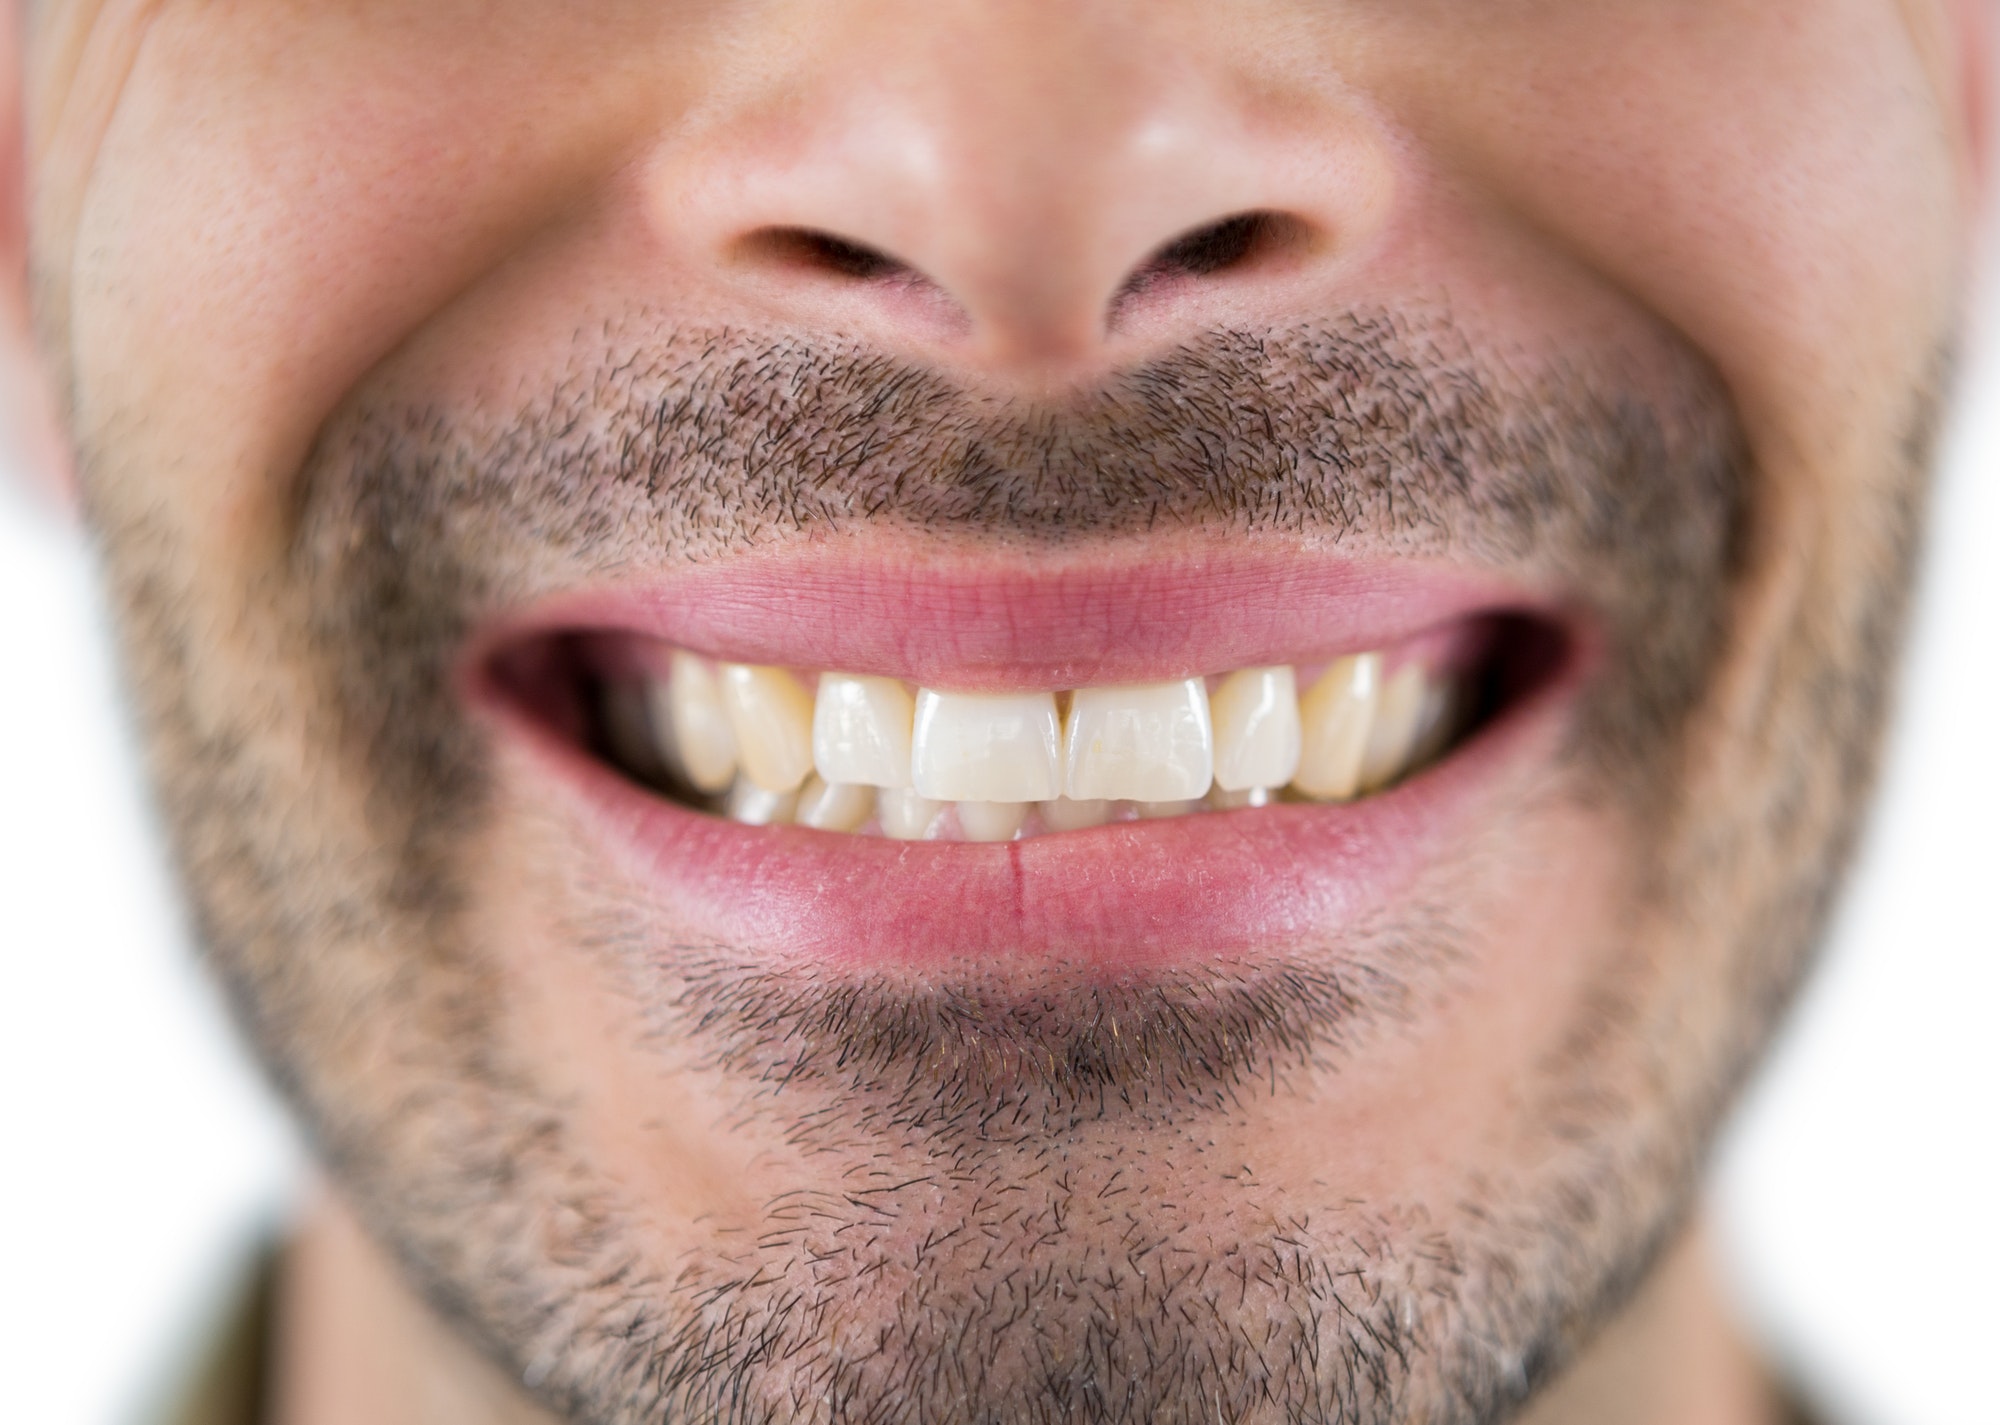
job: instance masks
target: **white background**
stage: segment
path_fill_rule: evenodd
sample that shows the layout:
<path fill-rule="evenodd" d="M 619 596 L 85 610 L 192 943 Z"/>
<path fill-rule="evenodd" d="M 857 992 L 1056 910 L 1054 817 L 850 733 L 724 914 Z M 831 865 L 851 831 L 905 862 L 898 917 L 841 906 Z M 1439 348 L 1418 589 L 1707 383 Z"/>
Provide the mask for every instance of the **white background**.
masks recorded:
<path fill-rule="evenodd" d="M 1892 746 L 1888 786 L 1825 967 L 1737 1124 L 1716 1175 L 1716 1219 L 1744 1311 L 1770 1348 L 1811 1382 L 1828 1417 L 1841 1425 L 2000 1425 L 2000 1025 L 2000 939 L 1993 910 L 2000 891 L 2000 639 L 2000 365 L 1981 341 L 1968 371 L 1942 483 L 1902 716 Z M 85 552 L 65 525 L 27 502 L 0 471 L 0 928 L 0 1415 L 26 1425 L 115 1425 L 160 1387 L 251 1242 L 277 1225 L 300 1177 L 294 1143 L 228 1034 L 213 996 L 192 966 L 121 716 Z M 1982 327 L 2000 330 L 2000 302 L 1987 299 Z"/>

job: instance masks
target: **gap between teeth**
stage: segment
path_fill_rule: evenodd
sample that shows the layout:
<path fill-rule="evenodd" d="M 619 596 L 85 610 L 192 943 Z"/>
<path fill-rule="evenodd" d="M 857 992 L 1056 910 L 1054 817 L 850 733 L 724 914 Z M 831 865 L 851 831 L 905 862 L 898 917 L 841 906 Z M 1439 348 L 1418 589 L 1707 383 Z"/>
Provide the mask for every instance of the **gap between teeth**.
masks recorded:
<path fill-rule="evenodd" d="M 1411 661 L 1387 676 L 1380 652 L 1338 658 L 1301 693 L 1293 667 L 1241 669 L 1210 685 L 1203 679 L 1034 693 L 960 693 L 910 688 L 895 679 L 829 672 L 812 689 L 785 668 L 719 664 L 676 650 L 662 679 L 606 683 L 599 714 L 608 751 L 634 777 L 688 792 L 747 825 L 787 824 L 896 838 L 990 841 L 1083 829 L 1113 821 L 1260 806 L 1279 800 L 1343 801 L 1384 789 L 1431 761 L 1447 746 L 1462 712 L 1454 686 Z"/>

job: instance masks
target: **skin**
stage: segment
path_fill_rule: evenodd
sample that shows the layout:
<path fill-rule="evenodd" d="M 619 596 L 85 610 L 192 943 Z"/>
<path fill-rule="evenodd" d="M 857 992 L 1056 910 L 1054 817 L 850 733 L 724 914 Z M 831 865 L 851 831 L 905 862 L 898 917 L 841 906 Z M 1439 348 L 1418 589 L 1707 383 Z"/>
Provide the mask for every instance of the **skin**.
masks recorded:
<path fill-rule="evenodd" d="M 1918 0 L 1003 5 L 71 2 L 34 8 L 25 45 L 24 300 L 103 557 L 161 795 L 211 959 L 326 1159 L 332 1188 L 289 1283 L 282 1419 L 899 1419 L 1755 1420 L 1772 1400 L 1722 1326 L 1685 1223 L 1711 1132 L 1806 966 L 1869 784 L 1960 300 L 1980 162 L 1983 10 Z M 1036 957 L 804 984 L 656 891 L 456 681 L 466 640 L 536 599 L 810 547 L 992 572 L 1249 549 L 1480 571 L 1570 609 L 1598 653 L 1392 904 L 1184 975 L 1087 984 Z M 646 424 L 734 361 L 799 379 L 752 393 L 719 447 L 773 433 L 761 474 Z M 1253 209 L 1282 216 L 1259 259 L 1217 276 L 1157 259 L 1183 233 Z M 1195 1029 L 1076 1070 L 1089 1009 L 1108 1003 Z M 865 280 L 805 264 L 776 229 L 824 230 L 892 258 Z M 886 453 L 809 506 L 818 451 L 860 432 Z M 1288 419 L 1340 431 L 1348 463 L 1258 451 Z M 1052 497 L 1030 457 L 1052 429 L 1098 482 Z M 1341 428 L 1330 349 L 1390 411 Z M 891 372 L 943 417 L 895 429 L 871 402 Z M 1214 402 L 1205 425 L 1139 398 L 1163 369 Z M 1268 967 L 1361 985 L 1350 1003 L 1275 996 Z M 987 502 L 932 477 L 969 450 L 994 456 Z M 683 479 L 634 484 L 588 457 L 635 448 Z M 1253 1013 L 1237 1060 L 1214 1052 L 1230 986 Z M 1223 470 L 1173 456 L 1220 427 L 1243 457 Z M 972 1005 L 977 1042 L 933 1017 L 942 991 Z M 1127 452 L 1154 502 L 1113 498 Z M 1117 1202 L 1123 1172 L 1144 1173 L 1149 1200 Z M 1466 484 L 1423 478 L 1460 451 Z"/>

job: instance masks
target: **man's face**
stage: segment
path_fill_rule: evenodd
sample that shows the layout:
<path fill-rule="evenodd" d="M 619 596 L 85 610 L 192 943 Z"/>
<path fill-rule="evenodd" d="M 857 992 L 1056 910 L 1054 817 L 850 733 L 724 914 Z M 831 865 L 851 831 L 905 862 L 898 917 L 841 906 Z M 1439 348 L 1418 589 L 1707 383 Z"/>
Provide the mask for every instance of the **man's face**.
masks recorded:
<path fill-rule="evenodd" d="M 445 0 L 71 1 L 39 12 L 30 47 L 35 279 L 170 823 L 211 957 L 345 1192 L 427 1295 L 538 1396 L 581 1419 L 1480 1420 L 1505 1412 L 1565 1360 L 1677 1229 L 1715 1119 L 1801 970 L 1868 781 L 1960 283 L 1970 128 L 1957 12 L 1919 0 L 1264 0 L 1235 4 Z M 816 749 L 820 769 L 915 787 L 789 793 L 815 679 L 874 711 Z"/>

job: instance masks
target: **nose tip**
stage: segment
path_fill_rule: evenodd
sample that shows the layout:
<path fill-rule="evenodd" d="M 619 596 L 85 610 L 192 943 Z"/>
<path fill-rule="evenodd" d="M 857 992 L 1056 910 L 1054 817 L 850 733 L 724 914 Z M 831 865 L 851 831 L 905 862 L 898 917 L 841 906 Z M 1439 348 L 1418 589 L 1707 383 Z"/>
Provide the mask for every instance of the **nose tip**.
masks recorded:
<path fill-rule="evenodd" d="M 747 115 L 730 143 L 706 145 L 720 168 L 675 183 L 662 207 L 707 253 L 722 284 L 787 325 L 856 334 L 946 363 L 1038 378 L 1128 360 L 1221 324 L 1297 312 L 1305 293 L 1380 226 L 1394 186 L 1387 148 L 1360 114 L 1329 110 L 1330 99 L 1280 106 L 1215 96 L 1258 92 L 1255 85 L 1191 83 L 1187 63 L 1077 66 L 1075 50 L 1041 44 L 1002 63 L 988 51 L 975 73 L 954 74 L 949 63 L 921 68 L 927 80 L 888 94 L 817 74 L 809 87 L 792 75 L 781 125 Z M 1059 72 L 1049 73 L 1049 53 L 1065 54 Z"/>

